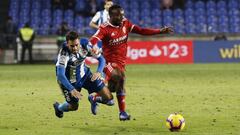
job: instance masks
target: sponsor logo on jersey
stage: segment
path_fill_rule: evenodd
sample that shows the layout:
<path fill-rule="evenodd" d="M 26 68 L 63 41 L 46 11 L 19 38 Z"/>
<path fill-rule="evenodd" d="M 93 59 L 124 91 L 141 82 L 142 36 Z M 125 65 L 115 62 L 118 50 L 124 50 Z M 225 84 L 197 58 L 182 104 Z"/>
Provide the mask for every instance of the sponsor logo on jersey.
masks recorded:
<path fill-rule="evenodd" d="M 111 36 L 114 37 L 116 35 L 113 31 L 113 33 L 111 33 Z"/>
<path fill-rule="evenodd" d="M 125 35 L 123 36 L 109 41 L 110 46 L 111 45 L 116 45 L 121 44 L 127 41 L 127 35 Z"/>

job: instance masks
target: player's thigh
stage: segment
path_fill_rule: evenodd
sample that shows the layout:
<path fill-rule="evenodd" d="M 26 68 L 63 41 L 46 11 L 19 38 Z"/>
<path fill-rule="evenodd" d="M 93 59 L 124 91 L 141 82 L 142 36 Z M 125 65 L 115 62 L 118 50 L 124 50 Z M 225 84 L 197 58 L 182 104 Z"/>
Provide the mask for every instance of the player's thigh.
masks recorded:
<path fill-rule="evenodd" d="M 89 74 L 88 75 L 86 79 L 83 84 L 83 88 L 87 89 L 89 94 L 90 93 L 96 92 L 97 93 L 102 90 L 105 86 L 104 82 L 102 80 L 98 79 L 94 81 L 91 81 L 92 74 L 91 73 Z"/>
<path fill-rule="evenodd" d="M 107 81 L 111 80 L 113 82 L 118 83 L 120 79 L 121 80 L 124 80 L 125 78 L 124 68 L 117 65 L 113 66 L 110 65 L 112 64 L 108 64 L 104 69 L 104 72 L 106 76 Z"/>
<path fill-rule="evenodd" d="M 120 76 L 125 75 L 121 73 L 124 73 L 125 69 L 123 65 L 115 63 L 108 63 L 105 67 L 104 69 L 105 77 L 107 81 L 111 79 L 112 77 L 116 76 Z"/>
<path fill-rule="evenodd" d="M 59 84 L 61 90 L 65 98 L 68 103 L 73 105 L 78 104 L 79 99 L 76 98 L 72 96 L 70 92 L 61 84 Z"/>
<path fill-rule="evenodd" d="M 115 92 L 122 91 L 124 88 L 125 80 L 125 76 L 124 71 L 119 70 L 121 69 L 115 68 L 117 69 L 114 69 L 108 82 L 109 89 L 114 92 L 117 91 Z"/>

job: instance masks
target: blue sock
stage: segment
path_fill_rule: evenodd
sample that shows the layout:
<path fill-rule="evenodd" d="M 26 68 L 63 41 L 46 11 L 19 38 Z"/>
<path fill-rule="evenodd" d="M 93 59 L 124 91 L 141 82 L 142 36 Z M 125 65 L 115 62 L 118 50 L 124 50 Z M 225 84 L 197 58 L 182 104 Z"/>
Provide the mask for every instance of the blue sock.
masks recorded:
<path fill-rule="evenodd" d="M 68 106 L 69 108 L 69 104 L 66 102 L 63 103 L 58 106 L 58 110 L 62 111 L 63 112 L 68 112 L 69 111 Z"/>

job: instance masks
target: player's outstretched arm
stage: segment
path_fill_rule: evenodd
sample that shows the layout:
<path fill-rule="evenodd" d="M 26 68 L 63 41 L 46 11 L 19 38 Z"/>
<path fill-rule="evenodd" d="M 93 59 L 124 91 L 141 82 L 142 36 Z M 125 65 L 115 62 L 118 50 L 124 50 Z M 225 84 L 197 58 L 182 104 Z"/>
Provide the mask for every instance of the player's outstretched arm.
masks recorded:
<path fill-rule="evenodd" d="M 93 28 L 98 29 L 99 27 L 97 24 L 92 21 L 89 23 L 89 26 Z"/>
<path fill-rule="evenodd" d="M 70 91 L 74 90 L 75 89 L 69 82 L 66 76 L 65 75 L 65 68 L 62 66 L 57 66 L 57 80 L 61 82 L 62 85 L 63 83 L 64 87 L 65 87 Z"/>
<path fill-rule="evenodd" d="M 101 55 L 101 51 L 102 52 L 100 48 L 102 47 L 102 42 L 100 41 L 96 41 L 96 44 L 92 44 L 87 38 L 81 38 L 80 41 L 81 46 L 86 50 L 89 52 L 90 52 L 91 55 L 97 58 L 98 57 Z"/>
<path fill-rule="evenodd" d="M 101 15 L 100 12 L 97 12 L 92 19 L 89 24 L 89 26 L 93 28 L 98 29 L 99 27 L 97 23 L 99 20 Z"/>
<path fill-rule="evenodd" d="M 171 27 L 166 27 L 166 26 L 160 29 L 145 28 L 141 28 L 140 26 L 134 25 L 132 31 L 134 33 L 136 33 L 142 35 L 150 35 L 165 34 L 172 34 L 173 32 L 173 28 Z"/>

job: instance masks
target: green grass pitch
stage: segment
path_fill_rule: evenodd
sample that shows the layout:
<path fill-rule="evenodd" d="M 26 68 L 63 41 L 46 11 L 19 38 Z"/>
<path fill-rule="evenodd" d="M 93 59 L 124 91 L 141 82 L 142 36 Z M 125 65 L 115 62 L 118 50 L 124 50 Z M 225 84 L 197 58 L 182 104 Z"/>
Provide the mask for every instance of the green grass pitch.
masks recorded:
<path fill-rule="evenodd" d="M 126 89 L 127 87 L 127 110 L 132 116 L 132 121 L 120 122 L 118 118 L 118 109 L 117 104 L 111 107 L 102 105 L 99 106 L 99 110 L 97 115 L 93 116 L 90 111 L 90 105 L 87 100 L 88 93 L 83 89 L 83 98 L 80 102 L 79 110 L 75 112 L 69 112 L 64 114 L 64 118 L 60 119 L 55 117 L 52 105 L 54 101 L 65 101 L 60 91 L 56 82 L 54 65 L 0 65 L 0 135 L 94 135 L 169 135 L 173 134 L 186 135 L 240 135 L 240 64 L 190 64 L 180 65 L 128 65 L 126 74 L 127 78 Z M 174 112 L 179 112 L 184 116 L 186 123 L 186 127 L 182 132 L 172 133 L 165 127 L 165 121 L 169 114 Z"/>

